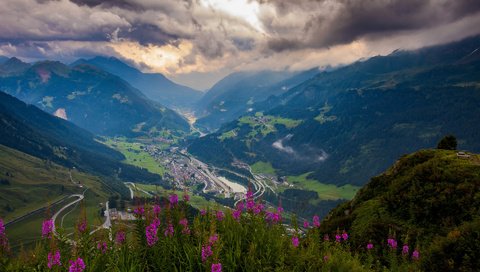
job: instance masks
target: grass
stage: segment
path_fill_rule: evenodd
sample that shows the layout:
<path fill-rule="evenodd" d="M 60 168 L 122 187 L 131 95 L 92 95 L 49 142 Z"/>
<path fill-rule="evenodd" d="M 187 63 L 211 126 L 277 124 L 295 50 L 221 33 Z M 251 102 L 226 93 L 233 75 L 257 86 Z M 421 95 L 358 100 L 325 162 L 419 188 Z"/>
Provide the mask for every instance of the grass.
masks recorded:
<path fill-rule="evenodd" d="M 232 130 L 231 130 L 223 133 L 223 134 L 218 137 L 219 140 L 224 141 L 226 139 L 232 138 L 236 137 L 239 129 L 237 128 Z"/>
<path fill-rule="evenodd" d="M 48 162 L 4 146 L 0 145 L 0 179 L 7 179 L 11 185 L 0 185 L 0 218 L 7 222 L 43 207 L 47 207 L 47 209 L 36 213 L 7 227 L 12 246 L 18 248 L 21 244 L 30 245 L 40 237 L 40 230 L 41 222 L 46 218 L 53 215 L 58 209 L 74 200 L 69 198 L 58 204 L 50 206 L 50 204 L 67 196 L 83 192 L 85 188 L 80 188 L 70 181 L 70 171 L 75 182 L 79 182 L 89 188 L 86 194 L 85 205 L 88 222 L 98 224 L 103 221 L 99 214 L 99 202 L 105 202 L 112 191 L 100 178 L 74 170 L 70 170 L 54 163 Z M 76 207 L 65 219 L 64 225 L 67 231 L 72 230 L 81 211 L 80 207 Z M 62 214 L 56 219 L 61 220 Z M 12 210 L 6 210 L 9 206 Z"/>
<path fill-rule="evenodd" d="M 276 175 L 275 169 L 272 166 L 270 162 L 266 162 L 260 161 L 252 165 L 251 164 L 251 168 L 252 172 L 259 174 L 267 174 Z"/>
<path fill-rule="evenodd" d="M 282 125 L 289 129 L 293 128 L 299 125 L 303 120 L 295 120 L 287 118 L 276 116 L 267 115 L 265 116 L 261 113 L 257 112 L 254 116 L 245 116 L 239 119 L 239 125 L 246 124 L 250 126 L 252 130 L 248 135 L 248 137 L 253 138 L 260 133 L 265 136 L 276 131 L 275 125 Z"/>
<path fill-rule="evenodd" d="M 317 192 L 319 196 L 319 200 L 332 200 L 345 199 L 349 200 L 353 198 L 360 187 L 355 186 L 351 185 L 346 185 L 339 187 L 335 185 L 331 184 L 320 183 L 319 181 L 307 178 L 310 173 L 306 173 L 298 176 L 288 176 L 287 179 L 288 183 L 294 184 L 296 188 L 300 188 Z"/>
<path fill-rule="evenodd" d="M 152 173 L 158 174 L 162 176 L 165 174 L 165 168 L 159 163 L 149 154 L 141 149 L 144 144 L 136 142 L 127 142 L 126 140 L 118 138 L 115 140 L 109 138 L 103 143 L 108 146 L 117 150 L 123 154 L 126 158 L 124 162 L 147 170 Z"/>

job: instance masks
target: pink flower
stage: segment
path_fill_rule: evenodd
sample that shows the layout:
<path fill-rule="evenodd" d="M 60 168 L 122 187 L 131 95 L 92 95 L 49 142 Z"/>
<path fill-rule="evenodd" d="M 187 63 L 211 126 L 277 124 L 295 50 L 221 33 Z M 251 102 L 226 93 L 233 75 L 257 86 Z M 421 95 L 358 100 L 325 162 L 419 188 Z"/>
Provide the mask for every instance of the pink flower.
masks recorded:
<path fill-rule="evenodd" d="M 183 199 L 185 202 L 189 202 L 190 201 L 190 197 L 186 192 L 183 197 Z"/>
<path fill-rule="evenodd" d="M 341 242 L 341 235 L 337 234 L 335 236 L 336 242 Z"/>
<path fill-rule="evenodd" d="M 142 206 L 140 206 L 136 208 L 135 207 L 134 212 L 135 214 L 140 217 L 143 216 L 145 211 L 144 212 L 144 207 Z"/>
<path fill-rule="evenodd" d="M 251 199 L 253 198 L 253 191 L 249 188 L 246 195 L 246 198 L 250 200 Z"/>
<path fill-rule="evenodd" d="M 212 255 L 213 255 L 213 253 L 210 245 L 206 245 L 208 246 L 202 246 L 202 253 L 201 251 L 202 257 L 202 262 L 205 262 L 208 258 L 209 257 Z"/>
<path fill-rule="evenodd" d="M 262 212 L 264 209 L 264 205 L 260 203 L 258 203 L 254 206 L 253 210 L 254 214 L 258 214 Z"/>
<path fill-rule="evenodd" d="M 387 241 L 387 243 L 392 249 L 396 249 L 397 247 L 397 241 L 395 239 L 391 238 L 390 237 Z"/>
<path fill-rule="evenodd" d="M 187 227 L 188 225 L 188 220 L 185 218 L 184 218 L 180 220 L 179 223 L 181 225 L 184 227 Z"/>
<path fill-rule="evenodd" d="M 203 208 L 200 212 L 201 216 L 205 216 L 207 213 L 208 212 L 204 209 Z"/>
<path fill-rule="evenodd" d="M 255 206 L 255 202 L 252 200 L 248 200 L 247 203 L 247 210 L 249 211 L 253 210 Z"/>
<path fill-rule="evenodd" d="M 216 215 L 218 221 L 222 221 L 224 219 L 224 215 L 223 211 L 218 211 L 217 210 Z"/>
<path fill-rule="evenodd" d="M 0 219 L 0 236 L 3 236 L 5 233 L 5 227 L 4 223 L 2 219 Z"/>
<path fill-rule="evenodd" d="M 164 233 L 165 236 L 168 237 L 172 237 L 174 234 L 174 229 L 172 224 L 168 224 L 168 225 Z"/>
<path fill-rule="evenodd" d="M 157 234 L 158 232 L 158 226 L 154 223 L 153 223 L 146 227 L 146 237 L 148 246 L 152 247 L 158 240 Z"/>
<path fill-rule="evenodd" d="M 160 205 L 156 204 L 155 204 L 153 208 L 153 211 L 156 217 L 157 216 L 160 214 L 161 210 L 161 209 Z"/>
<path fill-rule="evenodd" d="M 236 210 L 241 211 L 244 209 L 244 205 L 245 205 L 243 201 L 239 201 L 241 202 L 238 202 L 236 206 Z"/>
<path fill-rule="evenodd" d="M 49 252 L 47 257 L 48 259 L 47 265 L 49 269 L 52 269 L 54 265 L 55 266 L 61 266 L 61 260 L 60 251 L 57 250 L 54 254 L 50 252 Z"/>
<path fill-rule="evenodd" d="M 313 226 L 317 228 L 321 227 L 320 226 L 320 220 L 319 216 L 315 215 L 314 217 L 313 215 L 313 221 L 312 219 L 313 223 Z"/>
<path fill-rule="evenodd" d="M 152 223 L 156 225 L 157 227 L 160 226 L 161 223 L 159 218 L 155 218 Z"/>
<path fill-rule="evenodd" d="M 299 241 L 298 237 L 294 236 L 292 238 L 292 244 L 295 248 L 298 247 L 299 243 Z"/>
<path fill-rule="evenodd" d="M 330 235 L 326 234 L 324 236 L 324 241 L 329 241 L 329 236 Z"/>
<path fill-rule="evenodd" d="M 116 243 L 120 245 L 123 244 L 123 243 L 126 239 L 126 233 L 122 231 L 118 231 L 120 232 L 117 232 L 115 239 Z"/>
<path fill-rule="evenodd" d="M 418 260 L 420 258 L 420 254 L 418 250 L 416 249 L 415 249 L 412 254 L 412 259 L 414 260 Z"/>
<path fill-rule="evenodd" d="M 232 213 L 232 217 L 236 220 L 239 221 L 241 217 L 242 211 L 237 209 L 238 210 L 234 210 Z"/>
<path fill-rule="evenodd" d="M 406 244 L 404 244 L 402 248 L 402 255 L 408 255 L 409 253 L 409 246 Z"/>
<path fill-rule="evenodd" d="M 347 240 L 349 236 L 348 236 L 347 232 L 344 231 L 342 234 L 342 238 L 345 242 Z"/>
<path fill-rule="evenodd" d="M 284 208 L 280 206 L 277 208 L 277 212 L 280 214 L 284 212 Z"/>
<path fill-rule="evenodd" d="M 222 267 L 221 263 L 216 263 L 212 264 L 211 268 L 211 272 L 220 272 L 222 271 Z"/>
<path fill-rule="evenodd" d="M 86 267 L 84 262 L 83 259 L 79 258 L 76 259 L 78 260 L 72 261 L 70 259 L 69 264 L 70 262 L 69 272 L 82 272 L 84 271 Z"/>
<path fill-rule="evenodd" d="M 374 247 L 372 243 L 368 243 L 366 247 L 368 250 L 374 249 L 372 248 Z"/>
<path fill-rule="evenodd" d="M 214 245 L 218 240 L 218 234 L 215 234 L 209 237 L 209 243 L 210 245 Z"/>
<path fill-rule="evenodd" d="M 303 223 L 303 227 L 305 228 L 309 228 L 309 224 L 310 225 L 308 221 L 306 219 Z"/>
<path fill-rule="evenodd" d="M 171 194 L 169 197 L 169 201 L 172 206 L 175 206 L 178 202 L 178 195 L 174 194 Z"/>
<path fill-rule="evenodd" d="M 80 233 L 84 233 L 85 232 L 87 228 L 87 224 L 86 220 L 84 220 L 78 224 L 77 228 Z"/>
<path fill-rule="evenodd" d="M 54 223 L 52 219 L 46 219 L 48 220 L 44 220 L 42 224 L 42 237 L 45 238 L 50 238 L 52 233 L 53 233 Z"/>
<path fill-rule="evenodd" d="M 99 249 L 102 254 L 105 254 L 108 248 L 107 243 L 103 241 L 104 242 L 98 242 L 97 245 L 97 249 Z"/>
<path fill-rule="evenodd" d="M 329 259 L 329 256 L 327 255 L 326 254 L 323 258 L 326 263 Z"/>

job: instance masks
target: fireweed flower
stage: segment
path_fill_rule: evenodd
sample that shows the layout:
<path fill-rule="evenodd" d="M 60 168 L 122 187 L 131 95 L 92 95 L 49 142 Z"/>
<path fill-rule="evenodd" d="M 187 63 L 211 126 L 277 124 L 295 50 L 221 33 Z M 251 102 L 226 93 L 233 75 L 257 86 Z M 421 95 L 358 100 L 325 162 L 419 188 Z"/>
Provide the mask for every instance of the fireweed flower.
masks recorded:
<path fill-rule="evenodd" d="M 326 254 L 323 258 L 326 263 L 329 259 L 329 256 L 327 255 Z"/>
<path fill-rule="evenodd" d="M 395 239 L 391 238 L 390 237 L 387 241 L 387 243 L 392 249 L 396 249 L 397 247 L 397 241 Z"/>
<path fill-rule="evenodd" d="M 319 216 L 315 215 L 312 220 L 313 222 L 313 226 L 317 228 L 321 227 L 320 226 L 320 220 Z"/>
<path fill-rule="evenodd" d="M 214 245 L 218 240 L 218 234 L 213 234 L 213 235 L 209 237 L 209 243 L 210 245 Z"/>
<path fill-rule="evenodd" d="M 46 219 L 48 220 L 44 220 L 42 224 L 42 237 L 45 238 L 50 238 L 53 231 L 54 225 L 54 223 L 52 219 Z"/>
<path fill-rule="evenodd" d="M 243 201 L 239 201 L 241 202 L 238 202 L 236 206 L 236 210 L 241 211 L 243 210 L 245 205 Z"/>
<path fill-rule="evenodd" d="M 223 211 L 217 211 L 216 213 L 216 217 L 218 221 L 222 221 L 224 219 L 224 215 Z"/>
<path fill-rule="evenodd" d="M 115 238 L 115 242 L 120 245 L 126 240 L 126 236 L 125 232 L 121 231 L 120 231 L 118 232 L 117 233 Z"/>
<path fill-rule="evenodd" d="M 298 247 L 299 243 L 299 241 L 298 237 L 294 236 L 292 238 L 292 244 L 295 248 Z"/>
<path fill-rule="evenodd" d="M 54 255 L 52 252 L 49 252 L 47 258 L 48 260 L 47 265 L 49 269 L 51 269 L 55 266 L 61 266 L 61 258 L 60 251 L 57 250 Z"/>
<path fill-rule="evenodd" d="M 200 212 L 201 216 L 205 216 L 207 213 L 208 212 L 204 209 L 203 208 Z"/>
<path fill-rule="evenodd" d="M 97 249 L 100 250 L 101 253 L 104 254 L 105 254 L 108 248 L 107 243 L 103 241 L 104 242 L 98 242 L 97 245 Z"/>
<path fill-rule="evenodd" d="M 239 221 L 241 217 L 242 212 L 240 211 L 242 210 L 237 210 L 239 209 L 235 210 L 232 212 L 232 216 L 235 220 Z"/>
<path fill-rule="evenodd" d="M 213 253 L 213 252 L 210 245 L 206 245 L 208 246 L 202 246 L 201 256 L 202 258 L 202 262 L 205 262 L 208 258 L 209 257 L 214 254 Z"/>
<path fill-rule="evenodd" d="M 409 248 L 408 244 L 404 244 L 402 248 L 402 255 L 408 255 L 409 253 Z"/>
<path fill-rule="evenodd" d="M 347 240 L 349 236 L 348 236 L 347 232 L 344 231 L 342 234 L 342 238 L 345 242 Z"/>
<path fill-rule="evenodd" d="M 247 209 L 248 211 L 252 211 L 253 210 L 255 206 L 255 202 L 253 200 L 249 199 L 247 202 Z"/>
<path fill-rule="evenodd" d="M 374 249 L 372 248 L 374 247 L 372 243 L 368 243 L 366 247 L 368 250 Z"/>
<path fill-rule="evenodd" d="M 341 242 L 341 235 L 337 234 L 335 236 L 336 242 Z"/>
<path fill-rule="evenodd" d="M 146 227 L 146 237 L 148 246 L 152 247 L 158 240 L 157 234 L 158 230 L 158 226 L 153 223 Z"/>
<path fill-rule="evenodd" d="M 4 235 L 5 233 L 5 227 L 4 223 L 2 219 L 0 219 L 0 236 Z"/>
<path fill-rule="evenodd" d="M 190 197 L 186 192 L 183 197 L 183 199 L 185 202 L 189 202 L 190 201 Z"/>
<path fill-rule="evenodd" d="M 160 214 L 161 210 L 161 209 L 160 205 L 156 204 L 155 206 L 154 204 L 153 211 L 156 217 L 157 216 Z"/>
<path fill-rule="evenodd" d="M 262 212 L 264 209 L 264 205 L 260 203 L 256 203 L 258 204 L 254 206 L 253 210 L 254 214 L 258 214 Z"/>
<path fill-rule="evenodd" d="M 78 260 L 72 261 L 70 259 L 69 264 L 70 262 L 69 272 L 82 272 L 84 271 L 86 267 L 84 262 L 83 259 L 79 258 L 76 259 Z"/>
<path fill-rule="evenodd" d="M 250 189 L 248 189 L 246 196 L 247 199 L 252 199 L 253 197 L 253 191 Z"/>
<path fill-rule="evenodd" d="M 310 225 L 308 221 L 307 220 L 303 222 L 303 227 L 305 228 L 309 228 L 309 224 Z"/>
<path fill-rule="evenodd" d="M 155 218 L 152 223 L 156 225 L 157 227 L 160 226 L 161 223 L 159 218 Z"/>
<path fill-rule="evenodd" d="M 168 224 L 168 225 L 164 233 L 165 236 L 168 237 L 172 237 L 174 234 L 174 228 L 172 224 Z"/>
<path fill-rule="evenodd" d="M 175 206 L 178 202 L 178 195 L 174 194 L 171 194 L 169 197 L 169 201 L 172 206 Z"/>
<path fill-rule="evenodd" d="M 415 249 L 412 254 L 412 259 L 414 260 L 418 260 L 420 258 L 420 254 L 418 250 L 416 249 Z"/>
<path fill-rule="evenodd" d="M 179 221 L 179 224 L 183 226 L 182 234 L 190 234 L 190 230 L 188 226 L 188 220 L 185 218 L 184 218 Z"/>
<path fill-rule="evenodd" d="M 143 216 L 143 215 L 145 211 L 144 212 L 144 207 L 142 206 L 140 206 L 136 208 L 135 207 L 134 212 L 135 214 L 140 217 Z"/>
<path fill-rule="evenodd" d="M 281 214 L 282 213 L 284 212 L 284 208 L 280 206 L 277 208 L 277 213 Z"/>
<path fill-rule="evenodd" d="M 329 236 L 330 235 L 326 234 L 324 236 L 324 241 L 329 241 L 330 239 L 329 240 Z"/>
<path fill-rule="evenodd" d="M 77 228 L 80 233 L 84 233 L 86 231 L 87 227 L 87 223 L 85 219 L 83 220 L 78 224 Z"/>
<path fill-rule="evenodd" d="M 211 268 L 211 272 L 220 272 L 222 271 L 222 267 L 221 263 L 216 263 L 212 264 Z"/>

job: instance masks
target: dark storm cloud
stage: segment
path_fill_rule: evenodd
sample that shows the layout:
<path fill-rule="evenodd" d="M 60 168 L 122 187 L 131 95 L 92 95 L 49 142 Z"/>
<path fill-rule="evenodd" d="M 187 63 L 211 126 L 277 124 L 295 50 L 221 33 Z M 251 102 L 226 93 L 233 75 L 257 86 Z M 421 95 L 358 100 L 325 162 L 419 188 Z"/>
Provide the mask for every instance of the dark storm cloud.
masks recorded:
<path fill-rule="evenodd" d="M 68 0 L 78 5 L 83 6 L 95 7 L 100 6 L 104 8 L 118 7 L 119 8 L 133 10 L 138 11 L 142 11 L 146 9 L 143 6 L 139 4 L 134 1 L 124 0 Z"/>
<path fill-rule="evenodd" d="M 302 0 L 296 1 L 274 0 L 261 2 L 275 5 L 278 16 L 285 16 L 292 11 L 296 12 L 300 9 L 306 12 L 314 6 L 318 9 L 318 14 L 310 13 L 310 19 L 306 21 L 300 35 L 302 39 L 298 40 L 297 37 L 284 36 L 280 37 L 273 37 L 267 42 L 270 50 L 279 51 L 308 47 L 319 48 L 349 43 L 360 38 L 372 38 L 387 37 L 403 31 L 410 31 L 419 30 L 438 25 L 449 23 L 473 14 L 480 13 L 480 0 L 452 0 L 448 1 L 436 0 L 382 0 L 360 1 L 349 0 L 333 1 L 322 1 Z M 275 27 L 271 27 L 270 31 L 275 31 Z"/>

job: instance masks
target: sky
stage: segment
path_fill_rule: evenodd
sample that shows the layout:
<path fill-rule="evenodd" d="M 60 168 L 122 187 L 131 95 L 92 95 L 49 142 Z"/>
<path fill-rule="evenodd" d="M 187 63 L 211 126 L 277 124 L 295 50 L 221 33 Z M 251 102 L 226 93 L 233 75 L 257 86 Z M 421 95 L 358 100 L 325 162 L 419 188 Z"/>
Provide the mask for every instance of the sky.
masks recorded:
<path fill-rule="evenodd" d="M 87 58 L 99 55 L 118 57 L 145 72 L 159 72 L 182 84 L 204 90 L 229 73 L 247 70 L 302 70 L 314 67 L 338 66 L 377 55 L 385 55 L 397 49 L 413 49 L 456 40 L 480 33 L 480 0 L 241 0 L 0 0 L 0 55 L 18 57 L 26 61 L 35 61 L 47 59 L 70 63 L 79 58 Z"/>

